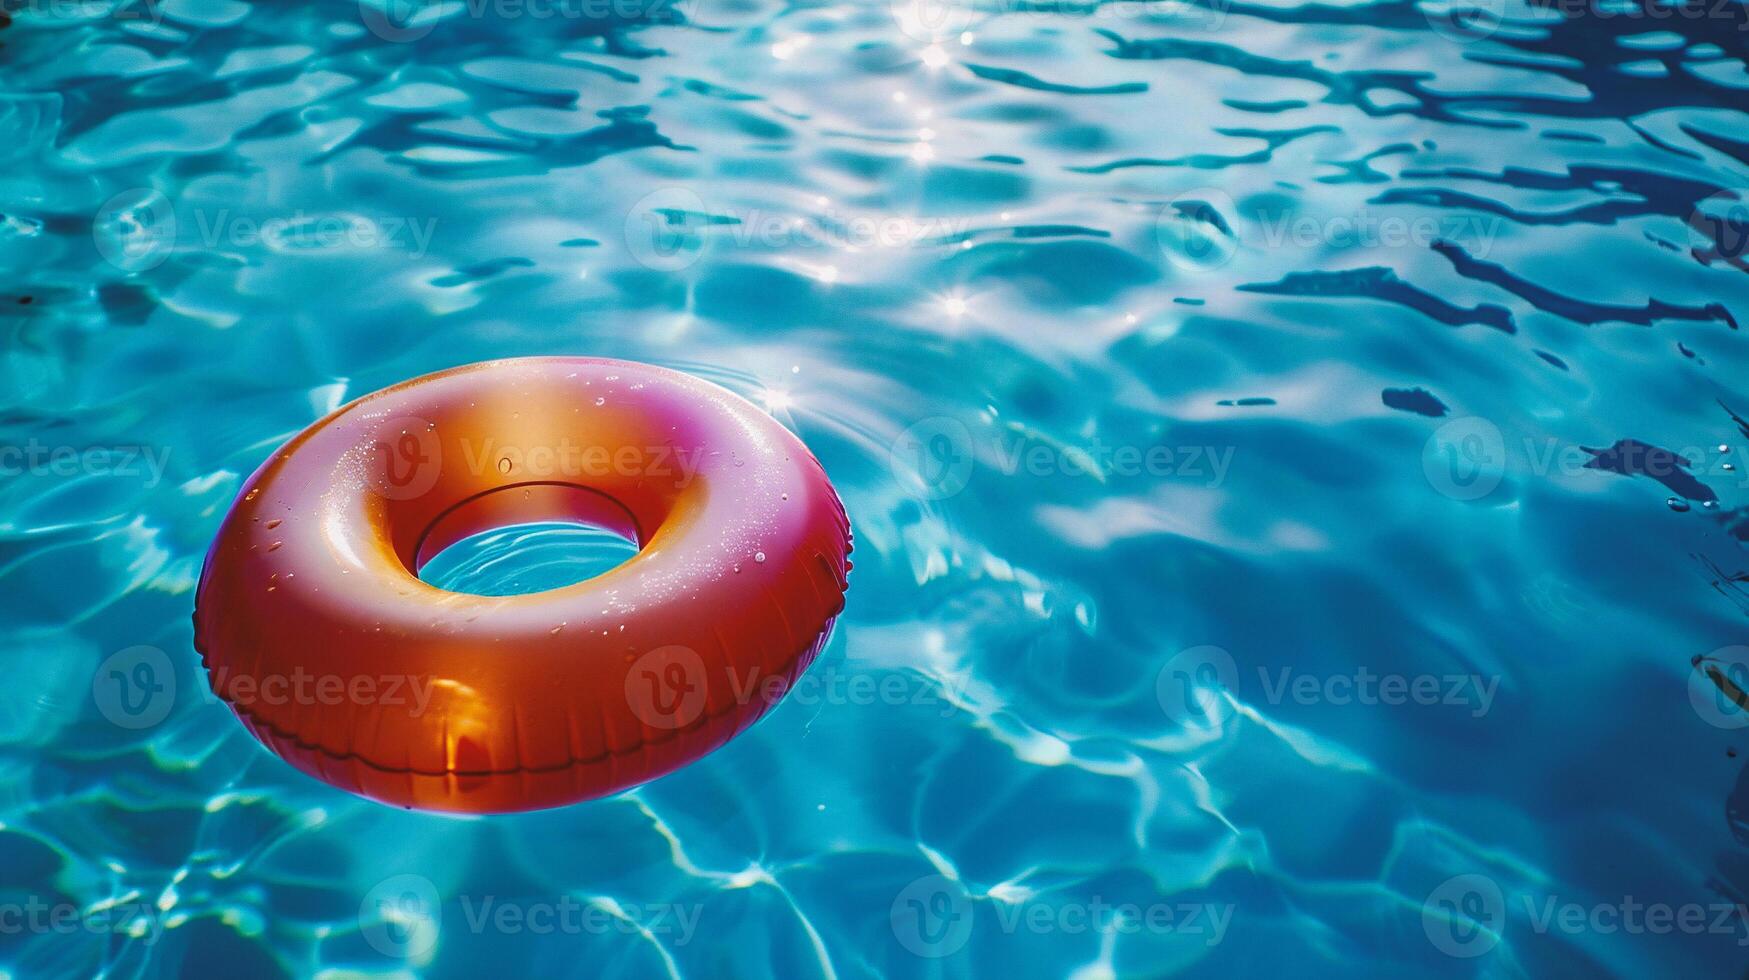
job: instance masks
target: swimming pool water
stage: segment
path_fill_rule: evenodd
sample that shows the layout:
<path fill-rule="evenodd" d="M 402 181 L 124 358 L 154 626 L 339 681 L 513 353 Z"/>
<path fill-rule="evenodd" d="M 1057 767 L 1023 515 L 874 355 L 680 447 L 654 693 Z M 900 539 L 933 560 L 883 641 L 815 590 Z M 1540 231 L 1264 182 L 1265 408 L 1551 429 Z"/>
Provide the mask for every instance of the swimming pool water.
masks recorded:
<path fill-rule="evenodd" d="M 1742 4 L 1304 2 L 781 3 L 774 0 L 470 0 L 446 4 L 44 1 L 7 5 L 0 104 L 0 447 L 0 975 L 578 977 L 1717 975 L 1741 970 L 1749 943 L 1749 771 L 1732 680 L 1749 687 L 1749 390 L 1743 320 L 1749 313 L 1749 19 Z M 688 768 L 619 797 L 541 813 L 467 820 L 380 807 L 307 779 L 261 748 L 207 690 L 189 634 L 203 552 L 244 477 L 296 430 L 360 394 L 456 363 L 537 353 L 651 360 L 714 380 L 763 405 L 813 448 L 845 499 L 857 537 L 849 604 L 830 645 L 792 695 L 740 739 Z M 446 558 L 456 587 L 517 589 L 558 570 L 579 531 L 505 532 Z"/>
<path fill-rule="evenodd" d="M 564 587 L 607 572 L 637 553 L 637 545 L 605 528 L 553 522 L 510 526 L 473 535 L 434 555 L 419 571 L 419 578 L 442 589 L 482 595 L 514 595 Z"/>

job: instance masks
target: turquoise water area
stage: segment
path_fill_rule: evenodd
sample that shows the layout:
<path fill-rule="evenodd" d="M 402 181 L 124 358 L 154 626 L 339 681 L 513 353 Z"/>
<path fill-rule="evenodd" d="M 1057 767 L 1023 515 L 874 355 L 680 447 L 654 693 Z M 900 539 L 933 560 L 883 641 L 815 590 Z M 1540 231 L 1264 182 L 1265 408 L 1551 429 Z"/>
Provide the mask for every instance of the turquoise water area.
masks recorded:
<path fill-rule="evenodd" d="M 475 0 L 418 6 L 180 0 L 11 2 L 0 38 L 0 632 L 0 976 L 971 977 L 1736 975 L 1749 946 L 1749 784 L 1739 689 L 1749 686 L 1749 344 L 1749 77 L 1742 3 L 1166 0 L 939 3 L 746 0 Z M 596 354 L 672 365 L 741 392 L 801 435 L 840 489 L 857 534 L 848 608 L 808 680 L 754 728 L 697 764 L 616 798 L 526 815 L 463 819 L 380 807 L 306 778 L 259 746 L 205 686 L 189 627 L 199 563 L 242 480 L 287 437 L 355 396 L 459 362 L 531 354 Z M 586 531 L 548 527 L 494 531 L 426 569 L 454 589 L 519 591 L 625 556 Z"/>

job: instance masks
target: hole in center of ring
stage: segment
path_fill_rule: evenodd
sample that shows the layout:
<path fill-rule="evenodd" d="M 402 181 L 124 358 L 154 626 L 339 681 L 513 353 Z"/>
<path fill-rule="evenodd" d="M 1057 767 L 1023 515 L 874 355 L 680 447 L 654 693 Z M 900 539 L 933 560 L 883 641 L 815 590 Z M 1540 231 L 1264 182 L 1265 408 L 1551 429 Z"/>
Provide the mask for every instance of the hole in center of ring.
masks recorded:
<path fill-rule="evenodd" d="M 533 593 L 566 587 L 611 571 L 638 553 L 638 544 L 611 529 L 590 524 L 551 521 L 511 525 L 476 533 L 451 544 L 425 562 L 418 575 L 426 583 L 447 591 L 487 596 L 503 596 Z"/>
<path fill-rule="evenodd" d="M 584 487 L 559 483 L 532 483 L 493 489 L 458 503 L 437 517 L 425 530 L 415 551 L 413 572 L 425 583 L 450 592 L 490 596 L 529 594 L 567 587 L 611 571 L 638 554 L 642 535 L 630 513 L 613 498 Z"/>

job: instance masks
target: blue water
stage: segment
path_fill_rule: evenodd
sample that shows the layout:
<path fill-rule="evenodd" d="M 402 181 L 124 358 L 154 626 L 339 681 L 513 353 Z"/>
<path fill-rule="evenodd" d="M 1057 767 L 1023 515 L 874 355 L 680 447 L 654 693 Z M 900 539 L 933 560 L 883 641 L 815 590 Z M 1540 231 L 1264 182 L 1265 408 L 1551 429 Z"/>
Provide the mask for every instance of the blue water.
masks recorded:
<path fill-rule="evenodd" d="M 927 7 L 734 0 L 403 7 L 195 0 L 43 3 L 0 30 L 0 400 L 0 976 L 961 977 L 1736 975 L 1749 957 L 1749 738 L 1721 679 L 1749 684 L 1749 346 L 1738 328 L 1749 315 L 1749 20 L 1737 0 L 1670 6 L 1289 2 L 1009 3 Z M 695 372 L 764 404 L 820 456 L 857 532 L 849 607 L 807 681 L 750 732 L 697 764 L 619 797 L 549 812 L 468 820 L 390 809 L 328 789 L 261 749 L 206 687 L 189 640 L 200 559 L 243 478 L 290 434 L 356 396 L 438 368 L 491 357 L 558 353 L 636 358 Z M 518 591 L 598 560 L 585 531 L 547 528 L 498 532 L 428 569 L 456 589 Z"/>
<path fill-rule="evenodd" d="M 515 595 L 564 587 L 597 576 L 623 563 L 638 552 L 636 544 L 607 529 L 553 522 L 499 528 L 473 535 L 438 553 L 418 571 L 421 579 L 440 588 L 482 595 Z"/>

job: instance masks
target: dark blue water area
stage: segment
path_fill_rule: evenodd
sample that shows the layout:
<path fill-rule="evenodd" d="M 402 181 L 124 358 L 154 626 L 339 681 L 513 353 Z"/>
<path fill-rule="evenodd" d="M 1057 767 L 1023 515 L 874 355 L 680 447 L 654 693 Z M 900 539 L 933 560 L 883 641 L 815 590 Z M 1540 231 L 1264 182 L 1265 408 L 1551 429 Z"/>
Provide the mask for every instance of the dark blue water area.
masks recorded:
<path fill-rule="evenodd" d="M 555 977 L 1731 976 L 1749 959 L 1749 367 L 1749 16 L 1738 0 L 1419 3 L 489 0 L 434 3 L 9 2 L 0 47 L 0 659 L 0 976 Z M 468 819 L 382 807 L 302 775 L 260 746 L 209 689 L 189 627 L 202 557 L 243 480 L 289 436 L 356 396 L 456 363 L 533 354 L 611 355 L 683 369 L 746 395 L 805 440 L 840 491 L 857 535 L 848 605 L 820 659 L 777 709 L 720 751 L 627 794 L 548 812 Z M 446 551 L 426 579 L 487 595 L 558 587 L 628 556 L 584 529 L 503 529 Z"/>

